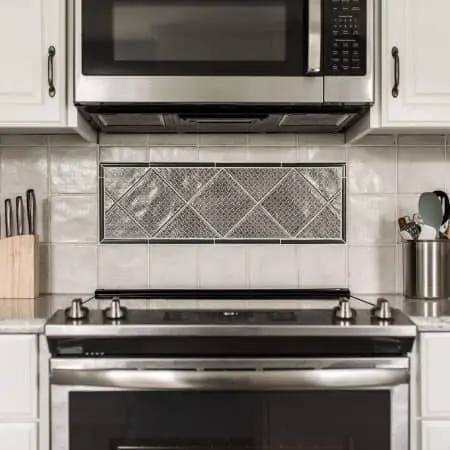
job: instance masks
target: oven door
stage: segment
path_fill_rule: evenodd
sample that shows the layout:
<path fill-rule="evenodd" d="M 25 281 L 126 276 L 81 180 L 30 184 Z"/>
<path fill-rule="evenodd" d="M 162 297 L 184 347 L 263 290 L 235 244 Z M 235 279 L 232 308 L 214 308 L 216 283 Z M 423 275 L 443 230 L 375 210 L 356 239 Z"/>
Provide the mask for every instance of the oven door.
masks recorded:
<path fill-rule="evenodd" d="M 409 445 L 409 360 L 405 358 L 390 359 L 252 360 L 100 360 L 52 360 L 51 379 L 52 448 L 63 450 L 259 450 L 265 449 L 308 450 L 407 450 Z"/>
<path fill-rule="evenodd" d="M 321 63 L 322 0 L 75 0 L 76 35 L 76 104 L 103 103 L 185 103 L 206 102 L 229 103 L 256 102 L 260 103 L 277 102 L 323 103 L 323 76 L 311 77 L 319 74 Z"/>

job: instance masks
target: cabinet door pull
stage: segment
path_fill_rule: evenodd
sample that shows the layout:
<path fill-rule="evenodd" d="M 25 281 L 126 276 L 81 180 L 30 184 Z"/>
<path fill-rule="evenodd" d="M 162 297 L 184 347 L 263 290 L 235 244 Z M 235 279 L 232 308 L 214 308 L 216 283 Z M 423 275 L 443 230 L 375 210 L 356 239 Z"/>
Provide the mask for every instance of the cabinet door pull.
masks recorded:
<path fill-rule="evenodd" d="M 394 60 L 394 85 L 392 89 L 392 97 L 397 98 L 399 94 L 400 78 L 400 64 L 399 51 L 398 47 L 394 46 L 392 49 L 392 56 Z"/>
<path fill-rule="evenodd" d="M 56 52 L 56 50 L 54 46 L 50 46 L 48 50 L 48 84 L 49 88 L 48 93 L 51 98 L 55 97 L 56 93 L 56 91 L 54 81 L 54 59 Z"/>

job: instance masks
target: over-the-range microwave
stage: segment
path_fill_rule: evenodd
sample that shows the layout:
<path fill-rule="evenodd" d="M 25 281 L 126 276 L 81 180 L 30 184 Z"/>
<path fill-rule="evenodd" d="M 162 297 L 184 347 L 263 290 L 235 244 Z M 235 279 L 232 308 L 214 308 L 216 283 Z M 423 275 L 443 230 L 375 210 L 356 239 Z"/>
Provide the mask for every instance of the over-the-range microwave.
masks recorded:
<path fill-rule="evenodd" d="M 369 109 L 374 100 L 374 16 L 375 0 L 74 0 L 75 14 L 75 103 L 84 117 L 98 130 L 108 132 L 297 132 L 344 132 Z"/>

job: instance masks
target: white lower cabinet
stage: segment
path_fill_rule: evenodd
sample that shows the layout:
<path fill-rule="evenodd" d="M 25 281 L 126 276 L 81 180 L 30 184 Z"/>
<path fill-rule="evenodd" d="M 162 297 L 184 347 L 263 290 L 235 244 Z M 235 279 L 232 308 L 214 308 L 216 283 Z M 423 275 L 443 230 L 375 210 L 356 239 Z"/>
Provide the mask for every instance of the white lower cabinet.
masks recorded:
<path fill-rule="evenodd" d="M 450 421 L 422 421 L 421 440 L 421 450 L 450 450 Z"/>
<path fill-rule="evenodd" d="M 28 420 L 35 420 L 37 417 L 37 402 L 38 384 L 37 361 L 37 337 L 34 335 L 0 335 L 0 421 L 5 420 L 9 422 Z M 0 450 L 4 448 L 0 446 Z"/>
<path fill-rule="evenodd" d="M 430 419 L 435 418 L 450 419 L 450 333 L 444 332 L 437 332 L 435 333 L 423 333 L 420 337 L 420 366 L 421 388 L 421 417 Z"/>
<path fill-rule="evenodd" d="M 12 424 L 6 423 L 0 423 L 0 450 L 37 450 L 37 432 L 35 423 Z"/>

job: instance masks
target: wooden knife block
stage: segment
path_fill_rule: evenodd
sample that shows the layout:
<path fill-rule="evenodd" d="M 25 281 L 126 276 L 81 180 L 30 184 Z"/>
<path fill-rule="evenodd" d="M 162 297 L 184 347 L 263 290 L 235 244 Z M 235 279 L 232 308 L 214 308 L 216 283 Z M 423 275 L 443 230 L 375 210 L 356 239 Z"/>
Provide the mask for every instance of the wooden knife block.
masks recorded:
<path fill-rule="evenodd" d="M 39 297 L 39 240 L 37 235 L 23 235 L 0 239 L 0 299 L 32 299 Z"/>

